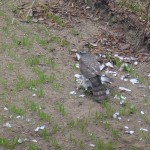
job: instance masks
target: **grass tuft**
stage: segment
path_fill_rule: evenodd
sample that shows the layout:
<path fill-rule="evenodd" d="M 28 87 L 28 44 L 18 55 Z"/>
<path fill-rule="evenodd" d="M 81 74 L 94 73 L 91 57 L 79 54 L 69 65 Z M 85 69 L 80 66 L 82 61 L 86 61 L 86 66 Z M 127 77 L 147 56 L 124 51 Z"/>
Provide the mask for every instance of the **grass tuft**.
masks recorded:
<path fill-rule="evenodd" d="M 0 146 L 4 147 L 4 148 L 12 150 L 13 148 L 14 150 L 15 145 L 19 144 L 18 143 L 18 138 L 17 138 L 10 140 L 6 138 L 0 138 Z"/>
<path fill-rule="evenodd" d="M 56 36 L 52 36 L 54 37 L 51 37 L 51 42 L 54 42 L 62 46 L 62 47 L 66 47 L 68 45 L 68 41 L 65 40 L 60 38 L 61 37 Z"/>

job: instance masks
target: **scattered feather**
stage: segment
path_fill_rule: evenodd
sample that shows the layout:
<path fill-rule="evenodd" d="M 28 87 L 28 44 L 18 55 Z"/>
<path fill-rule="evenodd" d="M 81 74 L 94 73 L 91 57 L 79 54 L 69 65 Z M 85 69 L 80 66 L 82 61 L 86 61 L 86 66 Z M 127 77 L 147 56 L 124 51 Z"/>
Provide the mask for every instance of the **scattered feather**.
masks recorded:
<path fill-rule="evenodd" d="M 102 84 L 108 83 L 112 83 L 111 79 L 103 75 L 100 77 Z"/>
<path fill-rule="evenodd" d="M 35 93 L 31 95 L 34 97 L 37 95 Z"/>
<path fill-rule="evenodd" d="M 107 96 L 108 95 L 110 94 L 110 90 L 108 88 L 106 91 Z"/>
<path fill-rule="evenodd" d="M 130 130 L 132 131 L 126 131 L 124 132 L 131 135 L 134 134 L 134 131 Z"/>
<path fill-rule="evenodd" d="M 35 140 L 32 140 L 32 142 L 37 143 L 37 140 L 33 139 Z"/>
<path fill-rule="evenodd" d="M 118 120 L 121 120 L 121 117 L 118 117 Z"/>
<path fill-rule="evenodd" d="M 13 127 L 12 126 L 9 122 L 6 123 L 2 126 L 9 128 Z"/>
<path fill-rule="evenodd" d="M 79 78 L 83 75 L 75 74 L 74 77 L 78 79 Z"/>
<path fill-rule="evenodd" d="M 141 114 L 144 115 L 144 111 L 141 111 Z"/>
<path fill-rule="evenodd" d="M 123 57 L 118 55 L 118 54 L 113 55 L 120 60 L 121 60 L 125 59 Z"/>
<path fill-rule="evenodd" d="M 122 70 L 125 68 L 123 67 L 128 67 L 128 64 L 126 63 L 124 63 L 121 65 L 119 70 L 123 71 Z"/>
<path fill-rule="evenodd" d="M 9 109 L 6 107 L 4 107 L 4 110 L 7 111 Z"/>
<path fill-rule="evenodd" d="M 45 129 L 45 125 L 44 125 L 40 127 L 41 130 Z"/>
<path fill-rule="evenodd" d="M 18 119 L 21 118 L 23 121 L 23 116 L 19 116 L 21 115 L 15 117 Z"/>
<path fill-rule="evenodd" d="M 123 75 L 119 78 L 124 81 L 128 81 L 128 78 L 124 75 Z"/>
<path fill-rule="evenodd" d="M 118 74 L 113 74 L 114 77 L 118 76 L 116 75 Z"/>
<path fill-rule="evenodd" d="M 39 132 L 37 131 L 45 129 L 45 125 L 38 127 L 35 129 L 34 130 L 35 132 Z"/>
<path fill-rule="evenodd" d="M 150 74 L 148 74 L 148 77 L 150 77 Z"/>
<path fill-rule="evenodd" d="M 112 63 L 108 62 L 105 64 L 107 67 L 113 68 L 114 66 L 113 67 Z"/>
<path fill-rule="evenodd" d="M 90 9 L 92 7 L 88 6 L 87 5 L 86 9 Z"/>
<path fill-rule="evenodd" d="M 102 58 L 106 58 L 106 55 L 102 55 Z"/>
<path fill-rule="evenodd" d="M 78 62 L 76 65 L 75 63 L 76 68 L 80 68 Z"/>
<path fill-rule="evenodd" d="M 70 94 L 71 95 L 76 95 L 76 92 L 75 91 L 71 91 Z"/>
<path fill-rule="evenodd" d="M 132 84 L 136 84 L 139 83 L 138 79 L 130 79 L 130 81 Z"/>
<path fill-rule="evenodd" d="M 30 88 L 34 91 L 37 91 L 37 88 L 34 87 Z"/>
<path fill-rule="evenodd" d="M 136 60 L 134 63 L 135 66 L 139 64 L 138 63 Z"/>
<path fill-rule="evenodd" d="M 129 129 L 129 127 L 128 126 L 124 126 L 125 129 Z"/>
<path fill-rule="evenodd" d="M 124 91 L 131 92 L 131 90 L 124 87 L 119 87 L 119 90 Z"/>
<path fill-rule="evenodd" d="M 91 147 L 95 147 L 95 145 L 94 144 L 90 144 Z"/>
<path fill-rule="evenodd" d="M 119 116 L 119 112 L 117 112 L 113 114 L 113 118 L 117 119 Z"/>
<path fill-rule="evenodd" d="M 112 74 L 113 76 L 117 76 L 117 73 L 113 71 L 106 70 L 105 73 L 108 74 Z"/>
<path fill-rule="evenodd" d="M 124 57 L 123 59 L 129 62 L 130 62 L 131 58 L 129 57 Z"/>
<path fill-rule="evenodd" d="M 40 131 L 39 130 L 39 127 L 38 126 L 37 128 L 33 130 L 36 132 Z"/>
<path fill-rule="evenodd" d="M 114 99 L 121 100 L 126 100 L 126 97 L 122 96 L 123 95 L 118 95 L 116 94 L 114 98 Z"/>
<path fill-rule="evenodd" d="M 126 103 L 126 101 L 125 100 L 121 100 L 120 103 L 120 105 L 122 105 Z"/>
<path fill-rule="evenodd" d="M 99 65 L 100 70 L 103 70 L 105 67 L 105 65 L 103 64 L 101 65 Z"/>
<path fill-rule="evenodd" d="M 29 140 L 26 138 L 25 137 L 24 142 Z"/>
<path fill-rule="evenodd" d="M 31 122 L 31 119 L 27 118 L 26 120 L 27 122 Z"/>
<path fill-rule="evenodd" d="M 140 128 L 140 131 L 144 131 L 148 132 L 148 129 L 142 128 Z"/>
<path fill-rule="evenodd" d="M 83 94 L 79 95 L 79 97 L 86 97 L 84 96 L 86 95 Z"/>
<path fill-rule="evenodd" d="M 20 137 L 18 140 L 19 145 L 20 144 L 24 142 L 23 141 Z"/>
<path fill-rule="evenodd" d="M 136 59 L 137 58 L 130 56 L 132 57 L 130 57 L 132 61 L 135 61 Z"/>

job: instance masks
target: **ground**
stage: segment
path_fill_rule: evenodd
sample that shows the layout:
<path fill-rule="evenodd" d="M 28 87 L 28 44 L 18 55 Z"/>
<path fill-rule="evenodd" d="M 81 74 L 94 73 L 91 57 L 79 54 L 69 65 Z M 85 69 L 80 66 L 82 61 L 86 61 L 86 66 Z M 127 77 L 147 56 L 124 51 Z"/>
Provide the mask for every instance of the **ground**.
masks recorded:
<path fill-rule="evenodd" d="M 82 11 L 73 7 L 69 10 L 71 6 L 67 5 L 63 8 L 63 3 L 55 1 L 50 3 L 49 9 L 58 12 L 50 15 L 46 21 L 36 20 L 32 21 L 32 17 L 28 12 L 32 4 L 24 5 L 26 1 L 6 1 L 8 2 L 1 1 L 0 6 L 0 59 L 1 63 L 0 70 L 0 129 L 0 143 L 1 149 L 5 149 L 26 150 L 24 149 L 35 150 L 39 149 L 48 150 L 58 149 L 71 150 L 78 150 L 82 149 L 89 150 L 93 149 L 98 150 L 112 150 L 110 149 L 125 150 L 150 150 L 150 113 L 149 109 L 150 103 L 150 62 L 146 62 L 140 61 L 139 57 L 135 60 L 129 62 L 129 66 L 120 71 L 121 62 L 113 56 L 117 53 L 120 55 L 124 54 L 122 57 L 128 56 L 124 51 L 117 51 L 117 47 L 113 46 L 109 43 L 117 42 L 111 37 L 107 42 L 109 36 L 103 37 L 104 32 L 104 28 L 108 31 L 106 26 L 107 22 L 99 21 L 93 21 L 84 16 L 77 14 L 82 14 Z M 84 97 L 79 97 L 79 92 L 76 88 L 75 74 L 80 74 L 79 68 L 76 68 L 77 61 L 74 54 L 76 50 L 87 50 L 93 53 L 106 54 L 111 52 L 112 58 L 106 56 L 105 62 L 111 61 L 115 68 L 106 68 L 117 72 L 116 76 L 110 75 L 114 80 L 113 84 L 108 86 L 110 92 L 108 100 L 101 103 L 94 102 L 91 95 L 87 95 Z M 137 78 L 140 83 L 134 84 L 128 81 L 121 80 L 120 77 L 128 74 L 133 78 Z M 118 87 L 125 87 L 131 90 L 130 92 L 124 91 L 120 91 Z M 102 46 L 98 43 L 93 46 L 96 37 L 101 42 Z M 123 99 L 121 95 L 127 98 L 124 103 L 120 104 Z M 70 13 L 61 15 L 67 8 Z M 76 91 L 77 95 L 71 95 L 70 91 Z M 114 116 L 115 112 L 119 112 L 119 118 Z M 43 9 L 44 4 L 40 2 L 39 7 Z M 134 134 L 126 133 L 128 131 L 134 131 Z M 118 100 L 113 97 L 118 94 Z M 26 14 L 29 22 L 26 22 Z M 109 33 L 113 31 L 109 28 Z M 137 65 L 133 64 L 137 61 Z M 19 17 L 20 11 L 22 13 Z M 144 56 L 150 57 L 145 54 Z"/>

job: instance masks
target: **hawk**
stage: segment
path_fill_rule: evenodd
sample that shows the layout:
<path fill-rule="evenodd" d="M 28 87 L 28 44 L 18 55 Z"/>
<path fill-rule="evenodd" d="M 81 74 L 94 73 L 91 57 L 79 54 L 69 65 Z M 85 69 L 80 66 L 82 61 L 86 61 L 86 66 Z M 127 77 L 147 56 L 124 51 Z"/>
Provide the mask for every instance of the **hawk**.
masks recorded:
<path fill-rule="evenodd" d="M 87 79 L 89 79 L 91 83 L 92 89 L 93 97 L 95 101 L 100 102 L 102 100 L 107 98 L 106 91 L 106 90 L 102 84 L 102 82 L 101 77 L 102 77 L 100 68 L 100 64 L 97 60 L 95 55 L 89 53 L 79 52 L 80 53 L 76 53 L 77 58 L 79 61 L 79 65 L 81 74 Z"/>

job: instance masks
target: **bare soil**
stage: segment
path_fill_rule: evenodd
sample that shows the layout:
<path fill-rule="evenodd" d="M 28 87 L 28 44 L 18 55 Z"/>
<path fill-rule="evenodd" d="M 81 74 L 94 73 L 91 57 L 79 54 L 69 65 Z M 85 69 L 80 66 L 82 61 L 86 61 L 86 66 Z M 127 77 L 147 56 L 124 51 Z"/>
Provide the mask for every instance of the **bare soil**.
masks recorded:
<path fill-rule="evenodd" d="M 150 113 L 149 109 L 150 103 L 150 77 L 147 76 L 150 74 L 149 54 L 137 54 L 130 53 L 130 49 L 121 50 L 121 44 L 127 46 L 128 42 L 120 41 L 123 36 L 118 39 L 114 39 L 114 32 L 119 32 L 114 29 L 110 28 L 104 20 L 100 21 L 94 21 L 88 18 L 82 13 L 82 9 L 65 4 L 61 1 L 49 1 L 50 7 L 54 14 L 60 17 L 64 24 L 63 28 L 54 20 L 31 22 L 25 22 L 25 17 L 31 5 L 31 1 L 28 6 L 21 5 L 28 1 L 13 1 L 1 2 L 0 5 L 0 82 L 0 139 L 5 138 L 11 140 L 15 138 L 28 139 L 19 144 L 18 142 L 11 148 L 17 150 L 31 149 L 31 143 L 35 144 L 39 149 L 46 150 L 60 149 L 69 150 L 78 150 L 82 149 L 89 150 L 94 149 L 98 150 L 103 149 L 109 149 L 107 146 L 109 141 L 113 143 L 112 149 L 123 150 L 135 149 L 142 150 L 150 150 Z M 109 85 L 110 89 L 110 94 L 109 99 L 106 103 L 107 105 L 94 102 L 91 95 L 87 95 L 84 97 L 79 97 L 79 93 L 76 89 L 75 74 L 80 74 L 79 69 L 75 68 L 76 61 L 73 49 L 84 50 L 98 54 L 109 54 L 113 56 L 117 53 L 125 57 L 137 57 L 137 65 L 131 63 L 134 73 L 138 73 L 141 79 L 139 84 L 132 84 L 128 81 L 124 81 L 120 80 L 121 75 L 128 74 L 115 67 L 112 70 L 117 72 L 117 77 L 111 76 L 114 80 L 113 85 Z M 45 82 L 41 82 L 34 87 L 43 90 L 44 95 L 40 97 L 32 95 L 37 92 L 26 86 L 27 81 L 38 79 L 38 75 L 33 69 L 38 69 L 48 76 L 53 73 L 57 76 L 53 83 Z M 113 113 L 120 111 L 123 107 L 118 100 L 114 99 L 115 94 L 121 94 L 126 97 L 129 106 L 134 106 L 137 110 L 131 114 L 126 113 L 120 116 L 121 120 L 113 118 Z M 38 112 L 28 106 L 34 103 L 41 107 L 37 108 L 51 117 L 51 121 L 45 120 L 38 116 Z M 45 140 L 41 130 L 37 132 L 34 131 L 37 127 L 45 125 L 48 140 Z M 38 57 L 40 61 L 36 64 L 32 66 L 27 63 L 28 58 Z M 14 105 L 18 108 L 24 109 L 25 113 L 17 115 L 17 111 L 9 109 Z M 57 64 L 54 70 L 45 60 L 52 60 Z M 131 89 L 131 92 L 122 92 L 117 89 L 121 86 Z M 45 45 L 38 43 L 37 36 L 48 42 Z M 96 39 L 98 46 L 87 48 L 87 43 L 94 43 Z M 0 141 L 0 149 L 12 149 L 3 144 Z M 11 128 L 3 127 L 8 121 L 12 126 Z M 102 141 L 105 146 L 98 147 L 98 140 Z M 31 44 L 22 44 L 22 37 L 26 37 L 28 40 L 23 42 Z M 135 132 L 132 135 L 124 133 L 126 130 Z M 19 77 L 24 77 L 25 83 L 21 84 Z M 68 41 L 63 45 L 58 39 L 59 36 L 61 40 Z M 69 91 L 76 91 L 77 95 L 71 95 Z M 19 6 L 23 6 L 18 12 L 14 12 Z M 140 131 L 140 127 L 149 130 L 147 131 Z M 105 128 L 105 122 L 108 122 L 109 128 Z M 13 43 L 13 37 L 19 40 Z M 57 40 L 51 40 L 55 36 Z M 129 129 L 123 127 L 128 125 Z M 17 89 L 18 84 L 22 85 Z M 15 118 L 20 115 L 22 118 Z M 35 143 L 31 140 L 38 140 Z M 22 10 L 22 14 L 17 16 Z M 110 61 L 105 58 L 105 62 Z M 42 6 L 44 2 L 40 1 Z M 66 9 L 68 13 L 64 14 Z M 143 116 L 140 111 L 144 112 Z M 5 106 L 8 110 L 4 110 Z M 106 33 L 108 30 L 108 36 Z M 123 31 L 121 34 L 125 34 Z"/>

